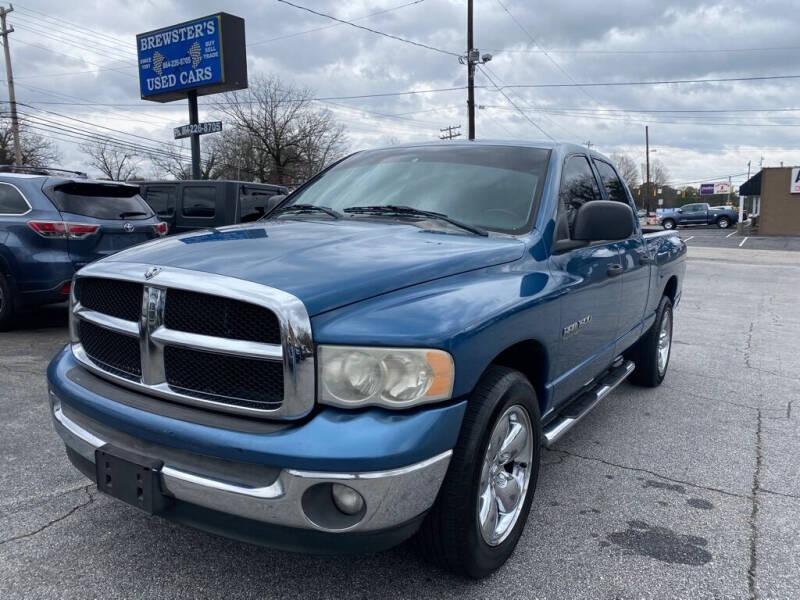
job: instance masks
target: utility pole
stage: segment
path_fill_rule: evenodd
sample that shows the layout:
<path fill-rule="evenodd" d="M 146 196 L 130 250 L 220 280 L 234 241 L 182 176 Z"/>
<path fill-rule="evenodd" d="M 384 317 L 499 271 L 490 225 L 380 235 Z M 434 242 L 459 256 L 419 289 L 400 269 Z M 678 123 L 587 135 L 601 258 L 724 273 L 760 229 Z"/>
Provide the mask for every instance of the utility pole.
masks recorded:
<path fill-rule="evenodd" d="M 650 196 L 651 198 L 650 189 L 650 172 L 649 149 L 649 128 L 646 124 L 645 128 L 646 140 L 646 186 L 647 200 L 645 204 L 645 208 L 649 213 L 650 202 L 651 204 Z"/>
<path fill-rule="evenodd" d="M 585 143 L 585 144 L 587 147 L 587 149 L 591 150 L 593 144 L 592 143 L 590 140 L 587 140 Z"/>
<path fill-rule="evenodd" d="M 449 126 L 445 128 L 441 128 L 440 131 L 441 132 L 440 139 L 445 140 L 451 140 L 462 135 L 460 131 L 461 124 L 456 126 Z"/>
<path fill-rule="evenodd" d="M 473 59 L 473 0 L 468 0 L 467 31 L 467 56 L 468 78 L 468 140 L 475 140 L 475 113 L 474 90 L 475 62 Z"/>
<path fill-rule="evenodd" d="M 474 47 L 473 30 L 473 0 L 468 0 L 467 5 L 467 52 L 466 56 L 459 56 L 458 59 L 461 64 L 466 64 L 468 71 L 468 139 L 475 140 L 475 114 L 474 81 L 475 71 L 476 65 L 487 63 L 492 60 L 492 55 L 487 53 L 481 56 L 480 51 Z"/>
<path fill-rule="evenodd" d="M 10 54 L 8 34 L 14 31 L 14 27 L 7 28 L 6 18 L 8 14 L 14 10 L 13 5 L 9 4 L 9 8 L 0 7 L 0 24 L 2 27 L 0 34 L 3 39 L 9 98 L 15 158 L 15 165 L 22 166 L 22 156 L 20 142 L 20 136 L 15 95 L 13 76 Z"/>

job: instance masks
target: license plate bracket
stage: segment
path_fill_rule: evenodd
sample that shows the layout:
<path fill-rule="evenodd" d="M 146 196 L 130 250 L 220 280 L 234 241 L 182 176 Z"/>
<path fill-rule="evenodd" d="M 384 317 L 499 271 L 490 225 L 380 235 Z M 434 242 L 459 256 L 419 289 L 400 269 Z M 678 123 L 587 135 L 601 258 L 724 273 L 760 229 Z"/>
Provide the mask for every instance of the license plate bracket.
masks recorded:
<path fill-rule="evenodd" d="M 153 459 L 107 444 L 95 450 L 95 471 L 98 490 L 138 508 L 150 514 L 155 514 L 164 510 L 170 504 L 170 498 L 164 495 L 161 489 L 160 471 L 163 466 L 163 461 Z"/>

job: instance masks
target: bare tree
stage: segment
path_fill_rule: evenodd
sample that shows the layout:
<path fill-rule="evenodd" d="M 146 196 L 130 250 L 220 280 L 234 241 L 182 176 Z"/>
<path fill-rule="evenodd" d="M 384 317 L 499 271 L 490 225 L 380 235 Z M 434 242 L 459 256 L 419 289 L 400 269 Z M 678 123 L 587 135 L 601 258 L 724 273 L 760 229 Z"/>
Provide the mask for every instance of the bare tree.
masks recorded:
<path fill-rule="evenodd" d="M 312 103 L 312 92 L 306 88 L 301 89 L 282 83 L 278 77 L 260 77 L 252 79 L 247 90 L 225 93 L 215 107 L 227 117 L 237 134 L 234 139 L 246 144 L 246 149 L 269 158 L 270 165 L 268 178 L 261 179 L 281 184 L 301 181 L 344 153 L 346 142 L 344 128 L 334 122 L 331 112 L 315 109 Z M 262 163 L 257 170 L 265 172 Z"/>
<path fill-rule="evenodd" d="M 658 187 L 665 185 L 670 180 L 670 174 L 668 170 L 659 159 L 656 159 L 651 162 L 650 175 L 651 182 Z"/>
<path fill-rule="evenodd" d="M 104 176 L 113 181 L 126 181 L 134 176 L 139 165 L 139 158 L 134 153 L 106 141 L 100 141 L 84 145 L 82 149 L 90 158 L 89 163 L 100 171 Z"/>
<path fill-rule="evenodd" d="M 177 153 L 166 153 L 164 154 L 151 154 L 149 158 L 152 164 L 155 177 L 160 178 L 171 178 L 179 180 L 192 180 L 191 161 L 181 154 Z M 213 147 L 205 153 L 206 157 L 201 157 L 200 166 L 200 180 L 215 179 L 220 176 L 217 174 L 219 158 Z"/>
<path fill-rule="evenodd" d="M 24 123 L 20 123 L 20 142 L 23 165 L 36 167 L 53 166 L 59 162 L 60 156 L 53 142 L 29 130 Z M 13 136 L 10 119 L 2 118 L 0 122 L 0 164 L 9 165 L 14 164 L 15 159 L 13 141 Z"/>
<path fill-rule="evenodd" d="M 208 147 L 215 160 L 211 177 L 235 180 L 260 181 L 270 181 L 272 173 L 272 160 L 270 156 L 256 138 L 248 133 L 236 128 L 229 128 L 218 134 L 210 136 Z"/>
<path fill-rule="evenodd" d="M 637 187 L 639 183 L 639 178 L 638 169 L 635 162 L 628 155 L 619 153 L 611 154 L 611 159 L 615 164 L 620 175 L 630 189 L 633 189 Z"/>

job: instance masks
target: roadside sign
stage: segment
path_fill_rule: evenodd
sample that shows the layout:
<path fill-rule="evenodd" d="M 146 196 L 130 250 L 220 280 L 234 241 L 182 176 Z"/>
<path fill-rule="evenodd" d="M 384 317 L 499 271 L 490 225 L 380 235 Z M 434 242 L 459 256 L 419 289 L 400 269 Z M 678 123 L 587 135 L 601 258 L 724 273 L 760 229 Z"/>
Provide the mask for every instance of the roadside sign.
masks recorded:
<path fill-rule="evenodd" d="M 174 135 L 174 139 L 180 139 L 189 137 L 194 134 L 202 135 L 204 134 L 222 132 L 222 121 L 215 121 L 213 122 L 205 122 L 180 126 L 173 129 Z"/>
<path fill-rule="evenodd" d="M 792 168 L 791 173 L 790 193 L 800 193 L 800 168 Z"/>
<path fill-rule="evenodd" d="M 247 87 L 247 76 L 244 19 L 226 13 L 216 14 L 137 35 L 137 46 L 141 99 L 165 102 L 185 98 L 189 92 L 194 91 L 199 95 L 218 93 Z"/>
<path fill-rule="evenodd" d="M 700 185 L 700 195 L 728 194 L 730 190 L 730 185 L 727 183 L 704 183 Z"/>

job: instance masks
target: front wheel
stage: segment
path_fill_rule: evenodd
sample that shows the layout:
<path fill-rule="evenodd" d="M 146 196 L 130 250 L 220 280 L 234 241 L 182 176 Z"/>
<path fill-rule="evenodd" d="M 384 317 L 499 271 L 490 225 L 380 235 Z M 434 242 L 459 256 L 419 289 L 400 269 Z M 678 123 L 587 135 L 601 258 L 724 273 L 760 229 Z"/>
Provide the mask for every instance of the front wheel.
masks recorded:
<path fill-rule="evenodd" d="M 675 228 L 676 224 L 674 220 L 670 219 L 664 219 L 666 220 L 662 221 L 662 225 L 665 230 L 671 230 Z"/>
<path fill-rule="evenodd" d="M 492 366 L 484 375 L 470 397 L 458 442 L 436 503 L 427 516 L 416 538 L 418 548 L 426 558 L 456 573 L 474 578 L 485 577 L 504 564 L 515 548 L 526 523 L 538 476 L 541 441 L 540 417 L 535 391 L 525 376 L 513 369 Z"/>
<path fill-rule="evenodd" d="M 720 217 L 717 221 L 717 226 L 722 229 L 727 229 L 730 225 L 730 220 L 726 217 Z"/>

